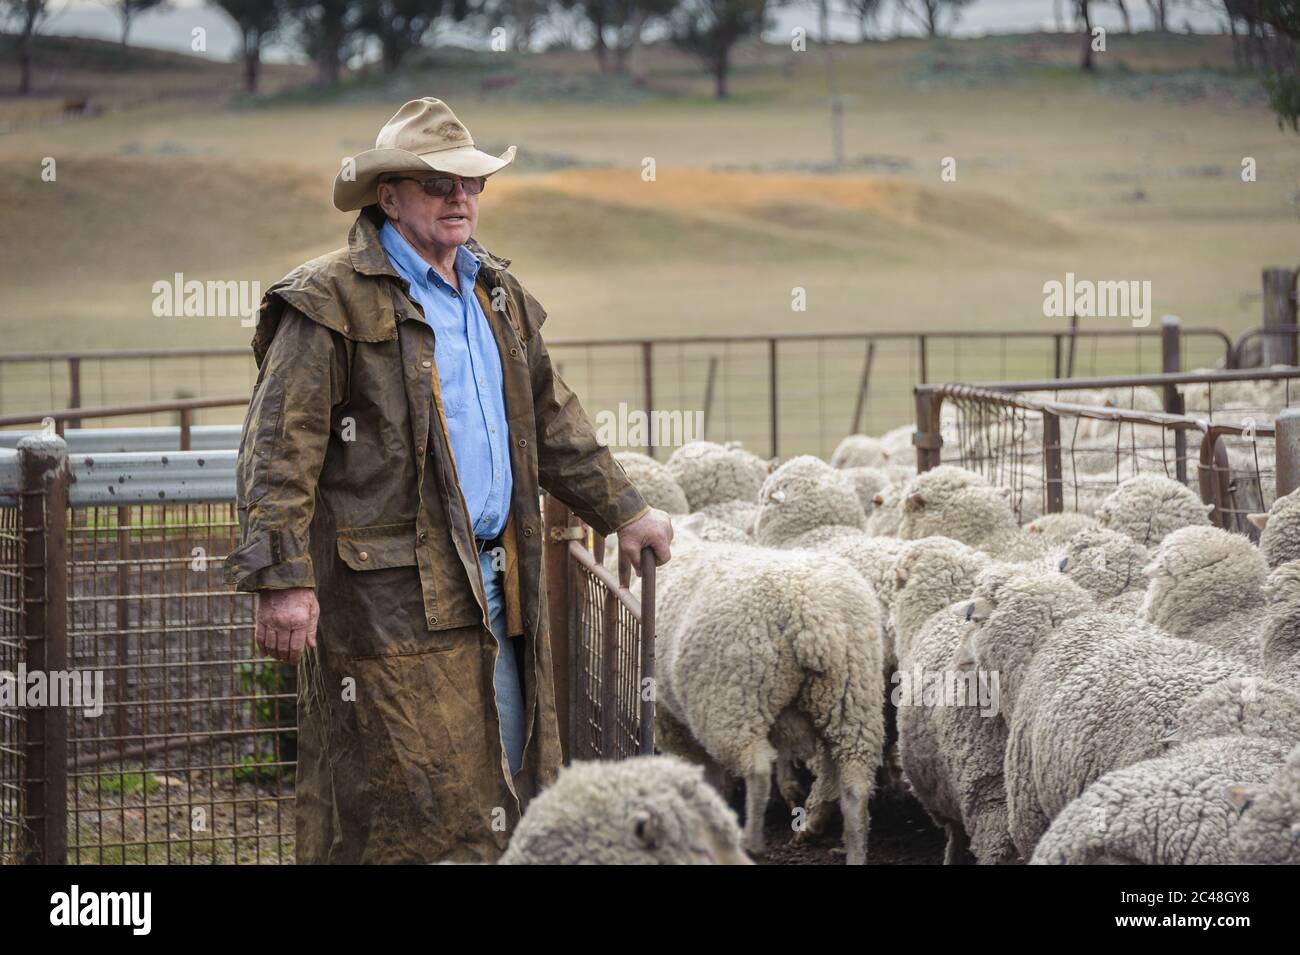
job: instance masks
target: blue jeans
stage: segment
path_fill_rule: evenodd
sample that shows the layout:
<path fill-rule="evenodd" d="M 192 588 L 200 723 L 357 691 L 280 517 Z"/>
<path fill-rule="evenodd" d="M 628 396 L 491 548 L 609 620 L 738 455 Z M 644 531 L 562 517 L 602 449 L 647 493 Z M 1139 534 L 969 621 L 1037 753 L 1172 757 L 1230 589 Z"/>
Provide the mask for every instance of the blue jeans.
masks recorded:
<path fill-rule="evenodd" d="M 501 739 L 512 775 L 521 770 L 525 740 L 525 707 L 519 680 L 518 644 L 521 638 L 508 637 L 505 601 L 502 587 L 503 572 L 493 568 L 494 551 L 488 550 L 478 555 L 488 604 L 491 629 L 498 645 L 494 676 L 495 701 L 500 725 Z"/>

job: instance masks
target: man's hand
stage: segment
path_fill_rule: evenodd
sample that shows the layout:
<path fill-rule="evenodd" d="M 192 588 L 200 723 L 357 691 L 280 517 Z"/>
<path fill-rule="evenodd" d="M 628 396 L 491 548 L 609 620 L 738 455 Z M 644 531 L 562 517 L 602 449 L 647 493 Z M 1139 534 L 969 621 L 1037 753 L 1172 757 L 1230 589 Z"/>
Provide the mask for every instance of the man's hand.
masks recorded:
<path fill-rule="evenodd" d="M 640 574 L 641 549 L 648 546 L 653 549 L 656 566 L 666 563 L 670 558 L 669 545 L 673 536 L 671 521 L 667 513 L 652 507 L 646 514 L 617 530 L 621 558 L 630 562 L 634 573 Z"/>
<path fill-rule="evenodd" d="M 256 619 L 256 640 L 266 655 L 291 664 L 298 664 L 305 646 L 316 647 L 316 632 L 319 615 L 319 606 L 313 588 L 293 588 L 280 590 L 263 590 L 258 592 Z"/>

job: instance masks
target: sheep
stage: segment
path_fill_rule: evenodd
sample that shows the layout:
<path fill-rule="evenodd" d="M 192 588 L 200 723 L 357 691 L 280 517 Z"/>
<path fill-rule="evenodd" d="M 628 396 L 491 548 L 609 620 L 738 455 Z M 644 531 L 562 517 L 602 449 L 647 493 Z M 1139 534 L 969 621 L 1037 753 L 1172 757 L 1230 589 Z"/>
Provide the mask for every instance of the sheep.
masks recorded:
<path fill-rule="evenodd" d="M 781 546 L 799 535 L 823 526 L 838 525 L 860 530 L 866 527 L 866 517 L 852 482 L 845 474 L 815 457 L 805 455 L 788 460 L 775 469 L 763 484 L 759 496 L 759 508 L 754 525 L 755 541 L 767 546 Z"/>
<path fill-rule="evenodd" d="M 744 501 L 738 500 L 713 503 L 702 508 L 697 512 L 714 519 L 720 520 L 733 526 L 742 531 L 748 537 L 752 535 L 754 521 L 757 515 L 758 507 L 756 498 L 751 501 Z"/>
<path fill-rule="evenodd" d="M 1052 547 L 1041 535 L 1027 534 L 1018 526 L 1008 499 L 1009 490 L 991 486 L 978 474 L 955 466 L 941 465 L 917 476 L 906 488 L 898 536 L 908 541 L 935 535 L 946 536 L 1008 561 L 1034 561 L 1047 555 Z"/>
<path fill-rule="evenodd" d="M 674 560 L 662 568 L 658 583 L 656 636 L 657 718 L 693 740 L 708 757 L 713 779 L 722 771 L 744 779 L 746 794 L 745 845 L 756 855 L 764 850 L 763 822 L 774 762 L 799 759 L 813 764 L 815 777 L 807 808 L 807 833 L 819 832 L 838 795 L 849 864 L 866 862 L 867 804 L 882 751 L 884 690 L 881 668 L 881 620 L 878 602 L 868 582 L 843 559 L 823 554 L 688 541 L 685 535 L 674 543 Z"/>
<path fill-rule="evenodd" d="M 1232 862 L 1230 834 L 1238 815 L 1223 797 L 1224 788 L 1235 783 L 1267 783 L 1282 764 L 1300 732 L 1300 694 L 1256 678 L 1234 677 L 1208 687 L 1180 713 L 1178 728 L 1165 742 L 1174 746 L 1167 754 L 1107 773 L 1093 783 L 1055 818 L 1034 851 L 1032 864 L 1211 864 Z"/>
<path fill-rule="evenodd" d="M 1103 609 L 1136 613 L 1144 600 L 1148 579 L 1143 572 L 1150 560 L 1147 548 L 1119 532 L 1097 527 L 1083 530 L 1071 537 L 1062 550 L 1058 567 L 1061 572 L 1092 595 Z"/>
<path fill-rule="evenodd" d="M 1227 788 L 1224 795 L 1241 814 L 1230 835 L 1233 862 L 1241 864 L 1300 864 L 1300 746 L 1296 746 L 1272 780 L 1262 785 L 1235 784 Z"/>
<path fill-rule="evenodd" d="M 685 493 L 691 511 L 699 510 L 713 504 L 735 500 L 754 501 L 768 473 L 768 463 L 738 446 L 720 444 L 704 441 L 687 442 L 671 455 L 665 465 Z"/>
<path fill-rule="evenodd" d="M 869 513 L 866 527 L 867 533 L 873 536 L 896 536 L 901 525 L 904 485 L 891 484 L 875 496 L 872 501 L 872 509 Z"/>
<path fill-rule="evenodd" d="M 1184 704 L 1208 685 L 1233 676 L 1253 675 L 1249 666 L 1204 645 L 1164 636 L 1151 625 L 1119 614 L 1097 611 L 1092 597 L 1063 575 L 1027 572 L 981 577 L 967 612 L 977 626 L 968 630 L 958 655 L 958 666 L 999 673 L 1003 716 L 1009 728 L 1003 768 L 1008 800 L 1008 828 L 1019 853 L 1027 860 L 1052 819 L 1102 774 L 1161 754 L 1159 740 L 1173 728 Z"/>
<path fill-rule="evenodd" d="M 685 514 L 691 511 L 686 495 L 666 465 L 644 454 L 625 451 L 614 454 L 615 458 L 647 503 L 670 514 Z"/>
<path fill-rule="evenodd" d="M 562 769 L 556 781 L 530 803 L 498 865 L 565 865 L 578 864 L 627 865 L 753 864 L 741 847 L 741 833 L 733 812 L 704 780 L 701 769 L 670 756 L 648 756 L 613 762 L 578 762 Z"/>
<path fill-rule="evenodd" d="M 915 795 L 932 818 L 947 834 L 945 864 L 961 862 L 968 851 L 983 865 L 1016 861 L 1016 851 L 1007 828 L 1006 797 L 1001 770 L 1007 735 L 1005 722 L 995 713 L 985 713 L 975 706 L 921 705 L 906 700 L 895 687 L 901 768 Z M 894 597 L 895 639 L 900 669 L 895 683 L 955 672 L 955 658 L 967 626 L 964 603 L 954 603 L 970 593 L 980 572 L 987 572 L 994 562 L 985 554 L 948 538 L 932 537 L 904 544 L 895 566 L 896 592 Z"/>
<path fill-rule="evenodd" d="M 1202 643 L 1258 663 L 1260 659 L 1259 635 L 1268 612 L 1263 591 L 1269 568 L 1259 550 L 1246 538 L 1214 527 L 1186 527 L 1169 534 L 1160 545 L 1151 563 L 1142 571 L 1151 581 L 1140 609 L 1140 616 L 1170 635 Z"/>
<path fill-rule="evenodd" d="M 1191 526 L 1209 526 L 1208 512 L 1214 507 L 1202 503 L 1190 489 L 1176 481 L 1157 475 L 1139 475 L 1125 481 L 1105 498 L 1095 515 L 1102 527 L 1123 532 L 1144 546 L 1155 547 L 1169 534 L 1178 529 Z"/>
<path fill-rule="evenodd" d="M 890 466 L 905 466 L 911 468 L 915 474 L 916 460 L 916 450 L 912 440 L 916 430 L 913 424 L 906 424 L 893 429 L 880 436 L 880 443 L 889 456 Z"/>
<path fill-rule="evenodd" d="M 752 545 L 753 541 L 746 533 L 727 521 L 712 517 L 706 512 L 696 512 L 673 521 L 674 530 L 687 529 L 701 540 L 717 543 L 729 543 L 745 545 Z M 611 537 L 607 545 L 607 554 L 612 552 L 616 558 L 618 549 L 616 537 Z M 612 568 L 618 567 L 616 559 Z"/>
<path fill-rule="evenodd" d="M 890 454 L 876 438 L 861 434 L 846 436 L 838 445 L 830 458 L 830 465 L 838 469 L 863 467 L 878 468 L 882 466 L 888 461 Z"/>
<path fill-rule="evenodd" d="M 1261 640 L 1262 671 L 1270 679 L 1300 690 L 1300 559 L 1281 564 L 1270 574 L 1265 583 L 1264 592 L 1268 607 L 1266 621 Z"/>
<path fill-rule="evenodd" d="M 873 505 L 874 497 L 892 483 L 889 473 L 879 468 L 871 467 L 852 467 L 842 469 L 843 473 L 851 480 L 858 495 L 859 501 L 865 513 L 870 511 Z"/>
<path fill-rule="evenodd" d="M 1270 567 L 1275 568 L 1290 561 L 1300 559 L 1300 488 L 1278 498 L 1267 513 L 1250 514 L 1249 519 L 1260 531 L 1259 546 Z"/>
<path fill-rule="evenodd" d="M 1025 531 L 1032 534 L 1041 534 L 1046 541 L 1054 545 L 1063 545 L 1081 531 L 1099 526 L 1095 518 L 1089 515 L 1071 512 L 1045 514 L 1036 518 L 1024 526 Z"/>

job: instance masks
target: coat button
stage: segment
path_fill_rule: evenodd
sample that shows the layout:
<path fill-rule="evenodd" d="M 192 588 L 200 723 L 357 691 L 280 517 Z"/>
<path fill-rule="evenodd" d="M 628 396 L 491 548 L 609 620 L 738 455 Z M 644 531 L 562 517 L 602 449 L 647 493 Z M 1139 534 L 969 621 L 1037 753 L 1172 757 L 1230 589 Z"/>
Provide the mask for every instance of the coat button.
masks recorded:
<path fill-rule="evenodd" d="M 532 533 L 532 529 L 530 526 L 526 526 L 523 532 L 525 537 L 531 537 Z"/>
<path fill-rule="evenodd" d="M 428 619 L 429 625 L 436 625 L 438 621 L 438 617 L 435 615 L 431 615 Z"/>
<path fill-rule="evenodd" d="M 512 347 L 510 350 L 511 357 L 517 357 L 518 353 L 518 349 Z"/>
<path fill-rule="evenodd" d="M 421 532 L 418 537 L 419 543 L 424 543 L 427 539 L 427 532 Z"/>
<path fill-rule="evenodd" d="M 426 360 L 421 363 L 422 367 L 425 368 L 430 368 L 431 366 L 431 362 Z"/>
<path fill-rule="evenodd" d="M 519 447 L 523 448 L 527 446 L 527 440 L 521 438 L 518 442 Z"/>
<path fill-rule="evenodd" d="M 363 550 L 359 552 L 358 556 L 361 561 L 368 561 L 369 557 L 368 552 Z"/>
<path fill-rule="evenodd" d="M 424 446 L 417 446 L 417 456 L 423 456 L 424 452 Z"/>
<path fill-rule="evenodd" d="M 350 332 L 350 326 L 344 323 L 343 328 L 343 332 L 346 333 Z"/>

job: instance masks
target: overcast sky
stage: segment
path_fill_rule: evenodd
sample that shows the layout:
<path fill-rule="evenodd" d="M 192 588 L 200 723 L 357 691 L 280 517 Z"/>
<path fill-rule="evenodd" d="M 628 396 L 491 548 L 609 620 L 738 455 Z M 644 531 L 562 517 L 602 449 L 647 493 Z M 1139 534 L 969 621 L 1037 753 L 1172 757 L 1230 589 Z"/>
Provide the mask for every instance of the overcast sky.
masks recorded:
<path fill-rule="evenodd" d="M 206 29 L 207 56 L 230 60 L 237 49 L 237 35 L 227 16 L 202 0 L 172 0 L 167 11 L 140 15 L 132 26 L 131 43 L 189 52 L 194 27 Z M 955 35 L 1025 32 L 1054 29 L 1053 0 L 977 0 L 962 13 Z M 51 0 L 50 6 L 55 13 L 42 32 L 116 39 L 120 34 L 120 22 L 108 5 L 98 0 Z M 775 28 L 770 37 L 788 36 L 792 25 L 808 26 L 810 37 L 816 34 L 816 5 L 809 3 L 774 9 Z M 1173 13 L 1170 26 L 1182 31 L 1187 23 L 1199 32 L 1220 32 L 1222 19 L 1204 9 L 1190 10 L 1178 8 Z M 890 33 L 918 33 L 915 23 L 899 16 L 891 3 L 882 25 Z M 1117 30 L 1123 23 L 1115 6 L 1094 7 L 1094 24 Z M 857 24 L 852 18 L 842 15 L 832 17 L 832 35 L 848 38 L 857 38 Z M 1151 22 L 1144 0 L 1127 0 L 1135 28 L 1142 29 Z M 463 31 L 447 37 L 468 46 L 486 46 L 485 36 Z M 282 46 L 268 51 L 268 60 L 296 59 L 296 52 Z"/>

